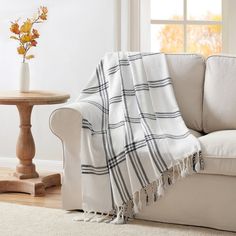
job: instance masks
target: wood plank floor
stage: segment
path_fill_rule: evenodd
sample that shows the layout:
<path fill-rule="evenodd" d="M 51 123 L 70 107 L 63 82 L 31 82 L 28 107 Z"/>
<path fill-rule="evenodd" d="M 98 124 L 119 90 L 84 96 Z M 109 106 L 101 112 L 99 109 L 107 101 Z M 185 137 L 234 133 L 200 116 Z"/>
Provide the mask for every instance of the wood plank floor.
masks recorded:
<path fill-rule="evenodd" d="M 29 194 L 21 193 L 0 193 L 0 200 L 1 202 L 5 202 L 17 204 L 27 205 L 43 207 L 52 208 L 56 208 L 60 209 L 61 207 L 61 188 L 59 187 L 51 187 L 46 190 L 46 195 L 42 197 L 34 197 Z M 10 171 L 13 171 L 7 168 L 0 168 L 0 175 Z"/>

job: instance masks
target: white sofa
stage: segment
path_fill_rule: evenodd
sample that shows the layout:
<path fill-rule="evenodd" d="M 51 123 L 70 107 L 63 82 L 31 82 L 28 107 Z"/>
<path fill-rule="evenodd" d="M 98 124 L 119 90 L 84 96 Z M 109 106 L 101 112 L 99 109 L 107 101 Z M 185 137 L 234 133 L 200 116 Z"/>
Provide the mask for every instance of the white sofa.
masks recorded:
<path fill-rule="evenodd" d="M 210 227 L 225 230 L 236 231 L 236 57 L 217 55 L 212 56 L 205 60 L 201 55 L 189 54 L 168 54 L 167 57 L 170 72 L 173 82 L 177 100 L 184 119 L 186 124 L 195 136 L 199 138 L 202 148 L 203 156 L 205 164 L 205 169 L 201 173 L 190 176 L 179 181 L 166 192 L 165 196 L 158 201 L 153 205 L 146 207 L 141 213 L 136 216 L 138 218 L 163 222 L 175 223 Z M 81 119 L 78 103 L 72 103 L 53 112 L 50 119 L 50 125 L 53 133 L 62 140 L 64 152 L 64 172 L 62 190 L 63 208 L 67 210 L 77 209 L 81 209 L 81 185 L 80 162 L 80 141 Z"/>

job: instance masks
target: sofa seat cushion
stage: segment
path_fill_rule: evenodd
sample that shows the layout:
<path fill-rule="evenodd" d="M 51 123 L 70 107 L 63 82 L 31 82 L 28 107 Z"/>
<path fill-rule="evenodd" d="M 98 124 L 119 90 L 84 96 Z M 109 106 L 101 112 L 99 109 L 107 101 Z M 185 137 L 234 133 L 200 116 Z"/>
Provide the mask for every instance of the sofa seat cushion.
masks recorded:
<path fill-rule="evenodd" d="M 218 131 L 199 137 L 199 141 L 200 141 L 202 149 L 202 153 L 204 160 L 204 169 L 201 173 L 210 174 L 218 174 L 225 175 L 236 176 L 236 130 L 226 130 L 224 131 Z"/>
<path fill-rule="evenodd" d="M 192 129 L 189 129 L 190 133 L 196 137 L 197 138 L 201 137 L 203 134 L 203 133 L 196 131 Z"/>

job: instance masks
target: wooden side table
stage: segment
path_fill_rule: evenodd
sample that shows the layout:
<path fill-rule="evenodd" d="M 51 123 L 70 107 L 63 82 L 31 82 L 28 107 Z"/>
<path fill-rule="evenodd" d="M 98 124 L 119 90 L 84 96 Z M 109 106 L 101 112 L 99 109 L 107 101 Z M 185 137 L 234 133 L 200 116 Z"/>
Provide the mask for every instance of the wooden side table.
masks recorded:
<path fill-rule="evenodd" d="M 35 145 L 33 137 L 31 131 L 31 113 L 34 105 L 44 105 L 64 103 L 68 100 L 70 96 L 64 93 L 51 91 L 32 91 L 25 93 L 21 93 L 18 91 L 0 91 L 0 104 L 5 105 L 13 105 L 17 106 L 20 118 L 20 131 L 16 147 L 16 155 L 19 159 L 19 163 L 16 167 L 15 173 L 8 176 L 0 176 L 0 192 L 22 192 L 29 193 L 35 196 L 40 196 L 45 194 L 45 189 L 49 187 L 54 186 L 61 185 L 61 181 L 60 174 L 45 174 L 39 175 L 32 161 L 35 155 Z"/>

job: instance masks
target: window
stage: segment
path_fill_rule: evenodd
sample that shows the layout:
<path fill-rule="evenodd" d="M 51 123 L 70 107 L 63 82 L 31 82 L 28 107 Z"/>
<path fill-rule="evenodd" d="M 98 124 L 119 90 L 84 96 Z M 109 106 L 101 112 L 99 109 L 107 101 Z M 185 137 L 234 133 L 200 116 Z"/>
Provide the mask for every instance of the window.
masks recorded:
<path fill-rule="evenodd" d="M 190 52 L 199 53 L 207 56 L 214 53 L 220 53 L 222 50 L 222 0 L 151 0 L 151 51 L 174 52 Z"/>

